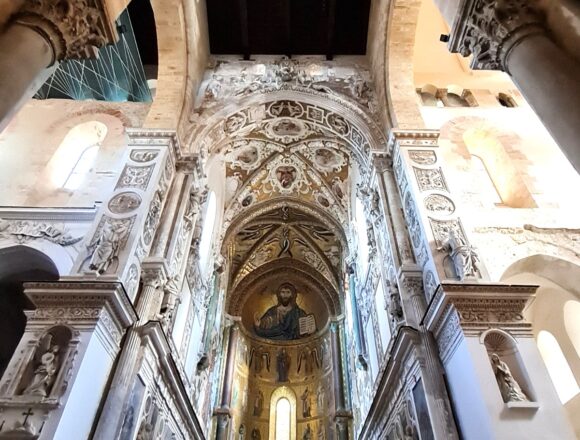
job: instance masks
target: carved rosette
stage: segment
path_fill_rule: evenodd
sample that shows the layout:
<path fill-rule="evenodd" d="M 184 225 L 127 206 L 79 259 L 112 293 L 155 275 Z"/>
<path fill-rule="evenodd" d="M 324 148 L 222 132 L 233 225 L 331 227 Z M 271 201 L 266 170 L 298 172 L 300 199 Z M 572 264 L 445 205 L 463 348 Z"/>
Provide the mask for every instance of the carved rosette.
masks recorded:
<path fill-rule="evenodd" d="M 105 11 L 105 6 L 101 0 L 27 0 L 15 18 L 17 23 L 31 28 L 43 36 L 51 45 L 53 52 L 53 63 L 66 59 L 95 58 L 97 48 L 116 41 L 117 37 L 114 22 L 107 17 Z"/>
<path fill-rule="evenodd" d="M 513 47 L 524 38 L 532 34 L 545 32 L 543 25 L 543 18 L 533 2 L 526 0 L 470 0 L 463 3 L 463 7 L 452 33 L 449 45 L 452 52 L 458 52 L 465 56 L 473 55 L 471 67 L 477 70 L 499 70 L 508 71 L 506 63 L 507 56 Z"/>
<path fill-rule="evenodd" d="M 523 311 L 530 299 L 534 296 L 537 286 L 523 285 L 443 283 L 439 286 L 423 320 L 428 330 L 433 332 L 437 341 L 441 358 L 444 363 L 448 361 L 463 337 L 479 337 L 486 329 L 495 328 L 507 331 L 514 336 L 528 337 L 532 335 L 531 323 L 525 320 Z"/>

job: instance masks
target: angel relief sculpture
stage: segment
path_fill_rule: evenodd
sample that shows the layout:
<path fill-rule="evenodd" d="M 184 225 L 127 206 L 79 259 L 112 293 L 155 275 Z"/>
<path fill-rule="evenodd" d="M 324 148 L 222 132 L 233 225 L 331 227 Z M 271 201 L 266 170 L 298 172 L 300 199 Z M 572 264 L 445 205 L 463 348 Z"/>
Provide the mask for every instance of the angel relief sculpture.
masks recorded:
<path fill-rule="evenodd" d="M 22 395 L 31 395 L 35 396 L 46 397 L 50 394 L 60 366 L 60 355 L 62 347 L 57 344 L 53 341 L 53 335 L 49 333 L 42 338 L 32 361 L 32 367 L 33 371 L 32 376 L 28 383 L 22 392 Z"/>

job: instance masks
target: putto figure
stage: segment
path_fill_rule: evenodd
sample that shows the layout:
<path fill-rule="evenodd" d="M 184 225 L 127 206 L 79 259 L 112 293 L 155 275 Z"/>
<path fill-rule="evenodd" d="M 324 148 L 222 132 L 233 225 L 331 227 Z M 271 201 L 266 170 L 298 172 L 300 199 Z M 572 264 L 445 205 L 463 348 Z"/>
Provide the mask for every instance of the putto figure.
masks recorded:
<path fill-rule="evenodd" d="M 291 283 L 284 283 L 279 288 L 277 294 L 278 305 L 269 308 L 261 317 L 255 316 L 254 327 L 256 335 L 278 340 L 290 340 L 300 338 L 299 323 L 300 318 L 306 317 L 306 312 L 296 304 L 296 298 L 297 294 L 296 289 Z"/>

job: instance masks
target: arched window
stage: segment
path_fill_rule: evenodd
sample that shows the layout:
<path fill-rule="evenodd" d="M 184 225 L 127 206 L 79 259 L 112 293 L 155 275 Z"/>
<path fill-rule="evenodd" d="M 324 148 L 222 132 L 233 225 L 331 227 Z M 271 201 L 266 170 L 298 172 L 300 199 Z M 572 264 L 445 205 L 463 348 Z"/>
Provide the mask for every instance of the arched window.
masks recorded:
<path fill-rule="evenodd" d="M 270 414 L 269 433 L 268 438 L 275 440 L 297 440 L 296 413 L 296 396 L 290 388 L 283 386 L 274 390 L 270 399 Z"/>
<path fill-rule="evenodd" d="M 203 226 L 200 243 L 200 264 L 201 270 L 205 273 L 207 269 L 207 265 L 212 249 L 212 245 L 211 241 L 213 236 L 215 225 L 217 209 L 217 203 L 215 194 L 212 190 L 208 197 L 207 206 L 204 217 Z"/>
<path fill-rule="evenodd" d="M 289 400 L 286 398 L 280 398 L 276 404 L 276 413 L 275 436 L 275 440 L 290 440 L 291 416 L 291 406 Z"/>
<path fill-rule="evenodd" d="M 472 154 L 471 158 L 472 170 L 476 178 L 476 183 L 482 198 L 487 200 L 490 204 L 502 204 L 502 200 L 482 159 L 478 156 Z"/>
<path fill-rule="evenodd" d="M 580 357 L 580 302 L 578 301 L 569 300 L 565 303 L 564 308 L 564 321 L 566 330 L 571 341 L 576 351 L 578 356 Z"/>
<path fill-rule="evenodd" d="M 550 332 L 543 330 L 538 334 L 537 343 L 540 353 L 546 365 L 549 374 L 560 399 L 563 404 L 567 402 L 580 392 L 579 386 L 563 353 L 555 337 Z"/>
<path fill-rule="evenodd" d="M 369 251 L 367 231 L 367 224 L 363 206 L 362 201 L 358 198 L 356 198 L 355 207 L 355 221 L 356 231 L 358 242 L 359 260 L 361 265 L 362 273 L 365 274 L 367 269 L 368 259 L 369 255 Z"/>
<path fill-rule="evenodd" d="M 482 161 L 487 172 L 504 204 L 510 207 L 517 208 L 535 208 L 537 206 L 522 177 L 514 165 L 509 155 L 502 144 L 493 131 L 485 127 L 467 129 L 463 134 L 463 140 L 469 152 L 472 156 L 476 156 Z"/>
<path fill-rule="evenodd" d="M 107 134 L 107 126 L 99 121 L 90 121 L 78 125 L 72 128 L 67 134 L 56 151 L 51 160 L 51 180 L 56 187 L 60 187 L 71 190 L 78 188 L 93 164 L 100 146 Z"/>

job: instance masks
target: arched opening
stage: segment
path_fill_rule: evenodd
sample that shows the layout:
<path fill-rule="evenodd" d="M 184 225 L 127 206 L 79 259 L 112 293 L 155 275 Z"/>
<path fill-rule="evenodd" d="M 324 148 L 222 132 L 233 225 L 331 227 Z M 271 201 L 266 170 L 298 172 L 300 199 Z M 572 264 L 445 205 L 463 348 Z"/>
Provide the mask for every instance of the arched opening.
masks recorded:
<path fill-rule="evenodd" d="M 52 260 L 42 253 L 29 247 L 23 246 L 14 246 L 0 249 L 0 311 L 2 315 L 0 322 L 0 337 L 2 342 L 0 346 L 0 375 L 3 374 L 24 332 L 27 321 L 23 311 L 34 307 L 23 292 L 23 283 L 29 281 L 53 281 L 58 279 L 59 275 L 58 271 Z"/>
<path fill-rule="evenodd" d="M 291 426 L 291 410 L 290 403 L 287 398 L 280 398 L 276 404 L 275 425 L 275 440 L 290 440 Z"/>
<path fill-rule="evenodd" d="M 462 137 L 467 149 L 472 156 L 477 156 L 483 163 L 488 174 L 503 203 L 508 206 L 516 208 L 535 208 L 537 206 L 530 193 L 521 176 L 516 169 L 504 147 L 491 130 L 484 127 L 478 128 L 471 128 L 465 131 Z"/>
<path fill-rule="evenodd" d="M 565 404 L 577 395 L 580 391 L 578 384 L 566 359 L 555 337 L 548 331 L 543 330 L 539 332 L 537 339 L 537 344 L 551 379 L 562 403 Z"/>

